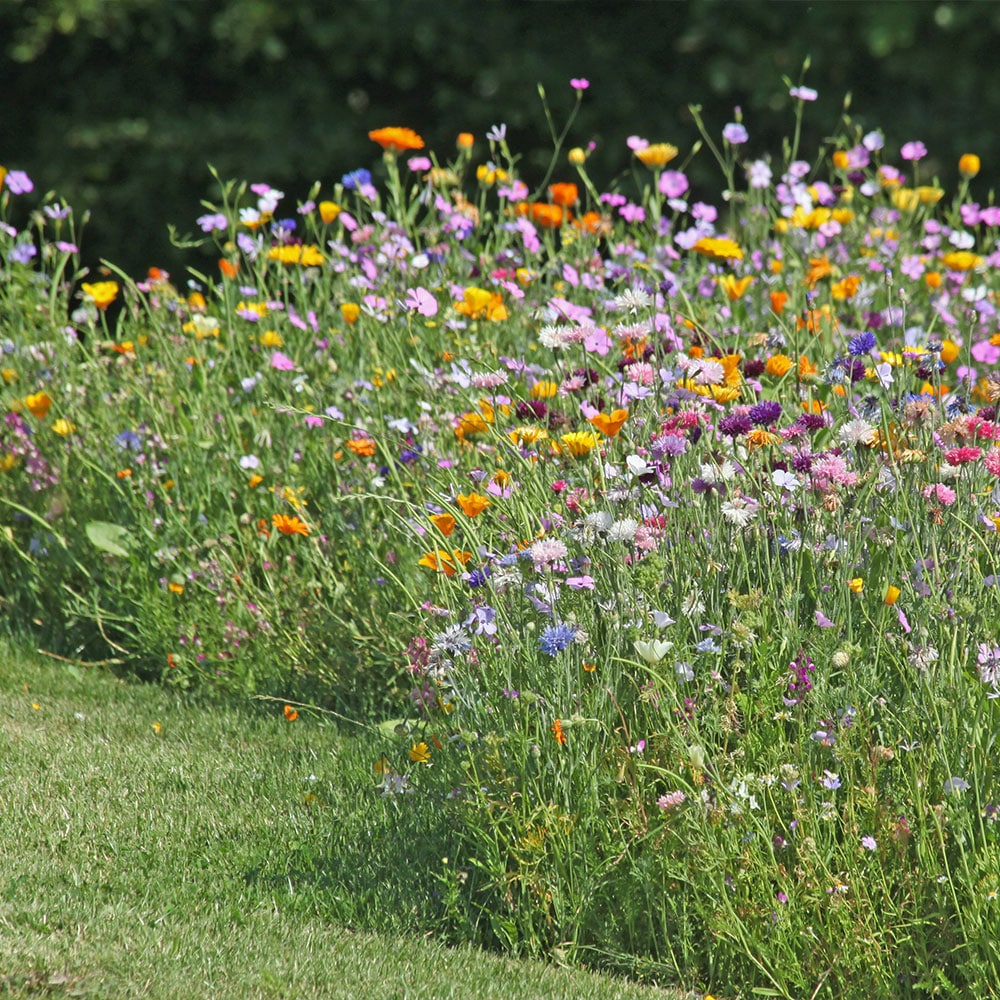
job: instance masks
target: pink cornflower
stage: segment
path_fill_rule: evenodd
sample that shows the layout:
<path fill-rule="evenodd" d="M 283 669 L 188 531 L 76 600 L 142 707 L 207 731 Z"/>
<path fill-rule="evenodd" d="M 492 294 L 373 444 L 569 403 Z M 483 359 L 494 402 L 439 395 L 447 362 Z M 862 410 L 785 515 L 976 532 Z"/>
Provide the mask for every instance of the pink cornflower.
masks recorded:
<path fill-rule="evenodd" d="M 945 454 L 946 461 L 951 465 L 955 466 L 970 463 L 976 461 L 983 452 L 979 447 L 969 446 L 963 446 L 950 449 Z"/>
<path fill-rule="evenodd" d="M 1000 448 L 995 447 L 985 454 L 984 461 L 984 465 L 989 472 L 996 477 L 1000 477 Z"/>
<path fill-rule="evenodd" d="M 814 485 L 827 481 L 844 486 L 854 486 L 858 479 L 857 474 L 849 469 L 844 458 L 838 455 L 825 455 L 814 460 L 810 469 Z"/>
<path fill-rule="evenodd" d="M 552 538 L 546 538 L 534 542 L 528 551 L 534 565 L 537 570 L 554 564 L 566 558 L 568 554 L 568 549 L 562 541 Z"/>
<path fill-rule="evenodd" d="M 943 483 L 928 484 L 922 491 L 922 495 L 926 501 L 935 501 L 943 506 L 949 506 L 956 502 L 956 492 Z"/>

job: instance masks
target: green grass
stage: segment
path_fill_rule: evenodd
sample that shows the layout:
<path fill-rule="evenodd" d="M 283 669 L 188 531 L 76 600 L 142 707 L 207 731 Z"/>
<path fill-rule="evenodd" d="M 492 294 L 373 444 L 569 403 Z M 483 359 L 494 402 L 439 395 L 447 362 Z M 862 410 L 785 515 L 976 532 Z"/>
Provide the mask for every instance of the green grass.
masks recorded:
<path fill-rule="evenodd" d="M 391 840 L 419 832 L 393 824 L 394 804 L 379 798 L 369 774 L 377 737 L 350 740 L 313 715 L 288 723 L 277 704 L 238 706 L 180 697 L 176 693 L 0 648 L 0 669 L 3 808 L 0 820 L 0 996 L 175 997 L 542 997 L 647 998 L 674 995 L 589 973 L 500 958 L 468 948 L 450 949 L 424 936 L 421 920 L 432 894 L 421 895 L 416 867 L 403 870 L 413 846 Z M 380 919 L 384 935 L 349 929 L 331 919 L 340 913 L 358 928 Z M 376 895 L 384 906 L 366 907 Z"/>

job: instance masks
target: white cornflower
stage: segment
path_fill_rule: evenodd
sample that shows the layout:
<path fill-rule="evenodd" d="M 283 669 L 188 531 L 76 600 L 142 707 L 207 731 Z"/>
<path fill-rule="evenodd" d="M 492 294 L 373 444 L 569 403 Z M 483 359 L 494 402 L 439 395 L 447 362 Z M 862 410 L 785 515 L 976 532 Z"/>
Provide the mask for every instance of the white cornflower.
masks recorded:
<path fill-rule="evenodd" d="M 725 520 L 741 528 L 746 527 L 755 517 L 757 510 L 757 505 L 743 496 L 736 496 L 729 500 L 724 501 L 721 506 L 721 512 Z"/>
<path fill-rule="evenodd" d="M 846 446 L 865 445 L 874 444 L 876 433 L 874 426 L 863 419 L 857 418 L 849 421 L 841 427 L 839 437 L 841 444 Z"/>

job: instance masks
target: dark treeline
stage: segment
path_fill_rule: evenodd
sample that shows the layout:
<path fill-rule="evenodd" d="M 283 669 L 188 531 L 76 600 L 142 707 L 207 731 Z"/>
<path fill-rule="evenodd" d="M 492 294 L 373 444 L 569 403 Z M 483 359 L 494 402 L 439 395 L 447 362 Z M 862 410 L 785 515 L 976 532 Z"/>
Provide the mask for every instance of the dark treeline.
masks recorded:
<path fill-rule="evenodd" d="M 922 139 L 930 150 L 921 175 L 953 182 L 957 157 L 966 150 L 981 154 L 985 183 L 1000 162 L 1000 90 L 991 84 L 1000 19 L 996 0 L 904 3 L 695 0 L 688 2 L 522 2 L 371 0 L 0 0 L 0 163 L 29 171 L 39 190 L 55 189 L 77 209 L 93 211 L 83 244 L 87 261 L 107 257 L 131 271 L 178 266 L 181 258 L 168 242 L 167 223 L 191 233 L 201 200 L 215 196 L 209 163 L 225 178 L 261 179 L 286 191 L 292 204 L 318 179 L 327 186 L 351 169 L 379 162 L 367 130 L 389 124 L 411 126 L 446 157 L 459 130 L 482 136 L 491 125 L 504 121 L 528 179 L 541 177 L 552 149 L 537 86 L 543 84 L 558 126 L 572 106 L 571 76 L 592 81 L 570 142 L 597 142 L 590 172 L 604 184 L 630 163 L 624 140 L 632 132 L 688 150 L 697 136 L 687 105 L 698 104 L 715 135 L 740 106 L 751 135 L 748 155 L 779 154 L 793 121 L 784 76 L 798 82 L 805 57 L 812 59 L 806 82 L 821 94 L 808 110 L 803 147 L 808 156 L 839 125 L 848 91 L 852 122 L 886 130 L 891 157 L 907 139 Z M 692 179 L 716 199 L 720 176 L 705 150 L 691 166 Z M 572 179 L 571 168 L 560 165 L 555 179 Z"/>

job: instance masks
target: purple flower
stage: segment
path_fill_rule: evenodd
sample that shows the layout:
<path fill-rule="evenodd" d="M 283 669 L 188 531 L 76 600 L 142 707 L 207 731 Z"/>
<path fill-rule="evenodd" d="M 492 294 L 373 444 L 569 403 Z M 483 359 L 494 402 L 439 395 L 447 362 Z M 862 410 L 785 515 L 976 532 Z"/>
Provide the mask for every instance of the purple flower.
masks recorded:
<path fill-rule="evenodd" d="M 811 102 L 816 100 L 818 96 L 818 92 L 814 89 L 803 86 L 798 86 L 790 89 L 789 93 L 791 97 L 806 102 Z"/>
<path fill-rule="evenodd" d="M 371 172 L 364 168 L 359 168 L 342 176 L 341 182 L 345 190 L 357 190 L 361 188 L 370 186 L 372 182 Z"/>
<path fill-rule="evenodd" d="M 750 407 L 749 413 L 749 417 L 752 423 L 761 426 L 765 426 L 770 425 L 777 421 L 782 411 L 781 404 L 775 401 L 764 401 Z"/>
<path fill-rule="evenodd" d="M 841 787 L 841 781 L 838 775 L 828 770 L 823 770 L 824 777 L 820 780 L 823 787 L 829 790 L 835 790 Z"/>
<path fill-rule="evenodd" d="M 746 143 L 749 137 L 747 130 L 741 123 L 728 123 L 723 130 L 723 139 L 731 145 L 740 145 Z"/>
<path fill-rule="evenodd" d="M 873 836 L 867 835 L 861 838 L 861 844 L 867 851 L 875 851 L 877 848 L 877 843 Z"/>
<path fill-rule="evenodd" d="M 689 182 L 684 172 L 673 170 L 662 172 L 658 184 L 660 193 L 669 199 L 682 197 L 689 190 Z"/>
<path fill-rule="evenodd" d="M 758 159 L 749 165 L 746 170 L 747 178 L 750 187 L 756 189 L 763 189 L 769 187 L 773 176 L 772 170 L 765 160 Z"/>
<path fill-rule="evenodd" d="M 5 183 L 8 189 L 15 195 L 30 193 L 34 190 L 34 185 L 29 177 L 24 171 L 16 170 L 11 170 L 6 174 Z"/>
<path fill-rule="evenodd" d="M 228 223 L 226 216 L 221 213 L 201 215 L 196 221 L 203 232 L 208 233 L 218 230 L 223 231 L 227 229 Z"/>
<path fill-rule="evenodd" d="M 902 159 L 910 161 L 918 161 L 927 155 L 927 150 L 923 142 L 919 141 L 911 141 L 903 144 L 900 154 Z"/>

